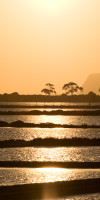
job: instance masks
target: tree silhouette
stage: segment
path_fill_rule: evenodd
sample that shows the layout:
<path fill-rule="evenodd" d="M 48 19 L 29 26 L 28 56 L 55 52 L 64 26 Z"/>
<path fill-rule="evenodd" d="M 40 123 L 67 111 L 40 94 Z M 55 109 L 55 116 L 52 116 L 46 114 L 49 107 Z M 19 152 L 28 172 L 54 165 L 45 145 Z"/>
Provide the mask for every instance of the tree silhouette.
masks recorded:
<path fill-rule="evenodd" d="M 48 82 L 45 86 L 47 87 L 43 89 L 42 88 L 41 92 L 47 94 L 47 95 L 56 94 L 56 92 L 53 84 L 49 83 Z"/>
<path fill-rule="evenodd" d="M 82 93 L 83 89 L 83 88 L 78 86 L 77 84 L 73 82 L 68 82 L 70 83 L 64 84 L 63 88 L 62 86 L 63 91 L 64 89 L 66 94 L 70 94 L 73 95 L 73 94 L 78 92 L 81 91 Z"/>
<path fill-rule="evenodd" d="M 89 104 L 90 106 L 92 102 L 95 102 L 96 94 L 92 91 L 91 91 L 87 94 L 89 98 Z"/>

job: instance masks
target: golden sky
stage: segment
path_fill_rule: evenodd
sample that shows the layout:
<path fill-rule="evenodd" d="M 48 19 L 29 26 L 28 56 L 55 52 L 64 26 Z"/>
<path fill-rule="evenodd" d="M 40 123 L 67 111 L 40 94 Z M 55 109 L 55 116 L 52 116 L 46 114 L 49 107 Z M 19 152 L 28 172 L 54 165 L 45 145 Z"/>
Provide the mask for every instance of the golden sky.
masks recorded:
<path fill-rule="evenodd" d="M 54 84 L 59 94 L 64 83 L 68 83 L 69 81 L 73 81 L 77 83 L 81 86 L 87 77 L 90 73 L 100 73 L 100 0 L 0 0 L 0 86 L 0 94 L 5 92 L 10 93 L 15 91 L 21 93 L 25 94 L 39 93 L 45 84 L 49 82 Z"/>

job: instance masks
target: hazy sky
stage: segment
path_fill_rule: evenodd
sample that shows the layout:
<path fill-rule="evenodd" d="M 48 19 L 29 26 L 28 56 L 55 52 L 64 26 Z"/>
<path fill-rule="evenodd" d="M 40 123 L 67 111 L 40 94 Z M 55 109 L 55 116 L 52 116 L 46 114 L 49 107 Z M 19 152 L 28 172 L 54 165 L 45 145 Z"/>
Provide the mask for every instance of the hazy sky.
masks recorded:
<path fill-rule="evenodd" d="M 100 73 L 100 0 L 0 0 L 0 94 L 5 92 L 10 93 L 16 91 L 20 93 L 24 93 L 28 94 L 35 93 L 40 93 L 41 89 L 44 87 L 45 83 L 49 82 L 54 83 L 58 93 L 61 92 L 61 88 L 63 84 L 72 81 L 77 82 L 81 87 L 87 76 L 91 73 Z"/>

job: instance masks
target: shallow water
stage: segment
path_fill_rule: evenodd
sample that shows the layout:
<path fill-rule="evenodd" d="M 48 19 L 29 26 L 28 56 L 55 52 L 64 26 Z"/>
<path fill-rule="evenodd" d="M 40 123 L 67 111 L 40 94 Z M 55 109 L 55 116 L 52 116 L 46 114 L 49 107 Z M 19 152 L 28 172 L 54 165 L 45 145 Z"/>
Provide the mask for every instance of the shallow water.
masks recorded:
<path fill-rule="evenodd" d="M 37 161 L 47 161 L 64 162 L 76 162 L 74 161 L 81 162 L 100 162 L 100 147 L 69 147 L 51 148 L 43 148 L 25 147 L 23 148 L 6 148 L 0 149 L 0 161 Z"/>
<path fill-rule="evenodd" d="M 100 123 L 100 116 L 63 116 L 59 115 L 55 116 L 51 115 L 50 116 L 46 115 L 37 115 L 33 116 L 29 115 L 0 115 L 0 121 L 5 121 L 10 123 L 11 122 L 20 120 L 26 123 L 33 123 L 37 124 L 42 123 L 46 123 L 50 122 L 48 123 L 61 124 L 70 124 L 79 125 L 83 124 L 94 125 L 92 124 L 96 125 L 99 125 Z"/>
<path fill-rule="evenodd" d="M 23 168 L 25 169 L 17 168 L 1 168 L 0 171 L 0 185 L 13 185 L 22 184 L 27 183 L 25 184 L 34 183 L 43 183 L 48 182 L 63 181 L 67 181 L 80 179 L 95 178 L 100 178 L 100 169 L 93 169 L 95 170 L 89 169 L 74 169 L 50 168 L 37 168 L 31 169 Z"/>
<path fill-rule="evenodd" d="M 100 138 L 100 129 L 86 129 L 64 128 L 32 128 L 0 128 L 0 141 L 4 140 L 8 140 L 12 139 L 17 140 L 28 140 L 26 141 L 32 140 L 36 138 L 47 138 L 52 137 L 58 139 L 66 138 L 70 138 L 70 139 L 74 137 L 80 138 L 84 138 L 84 137 L 92 139 L 93 138 Z"/>
<path fill-rule="evenodd" d="M 96 193 L 98 194 L 91 194 L 79 195 L 73 196 L 65 197 L 61 199 L 55 199 L 58 200 L 100 200 L 100 193 Z"/>
<path fill-rule="evenodd" d="M 28 140 L 26 141 L 32 140 L 36 138 L 48 138 L 52 137 L 57 139 L 70 138 L 70 139 L 74 137 L 81 138 L 91 138 L 89 139 L 96 138 L 100 138 L 100 129 L 95 129 L 91 128 L 86 129 L 64 128 L 0 128 L 0 141 L 7 140 L 12 140 L 10 139 L 19 140 Z"/>
<path fill-rule="evenodd" d="M 25 147 L 27 148 L 8 148 L 0 149 L 0 161 L 15 161 L 13 160 L 20 161 L 37 161 L 74 162 L 100 162 L 100 147 L 72 147 L 50 148 L 39 148 L 29 147 L 31 148 Z M 31 183 L 49 182 L 60 181 L 67 181 L 79 179 L 96 178 L 100 177 L 100 169 L 73 169 L 55 168 L 55 165 L 54 168 L 36 168 L 32 169 L 26 168 L 0 168 L 0 185 L 7 185 Z M 52 137 L 61 139 L 62 138 L 69 138 L 76 137 L 85 138 L 83 137 L 92 138 L 100 138 L 100 129 L 84 129 L 54 128 L 50 129 L 50 128 L 9 128 L 0 128 L 0 140 L 20 139 L 27 140 L 31 140 L 35 138 L 47 138 Z M 96 125 L 100 125 L 100 116 L 60 116 L 62 115 L 56 116 L 28 116 L 30 115 L 24 116 L 19 116 L 13 115 L 8 116 L 0 116 L 0 120 L 10 122 L 14 121 L 21 120 L 25 122 L 36 123 L 45 123 L 50 122 L 58 124 L 73 124 L 80 125 L 85 123 L 89 125 L 95 124 Z M 70 196 L 61 199 L 72 200 L 100 200 L 100 194 L 90 194 L 88 195 Z M 10 105 L 36 105 L 36 103 L 19 103 L 13 102 L 15 103 L 8 103 Z M 15 108 L 10 110 L 17 111 L 26 110 L 34 110 L 32 109 L 17 109 Z M 0 110 L 4 111 L 9 111 L 9 109 L 0 109 Z M 40 103 L 37 105 L 44 105 L 44 103 Z M 48 105 L 53 105 L 53 103 L 48 103 Z M 54 105 L 62 105 L 60 103 L 56 104 Z M 7 103 L 0 103 L 3 105 Z M 85 105 L 84 103 L 79 105 Z M 43 111 L 44 109 L 38 109 Z M 50 111 L 50 109 L 46 109 L 46 110 Z M 76 104 L 70 104 L 73 105 L 78 105 Z M 69 103 L 67 104 L 64 105 L 69 105 Z M 70 109 L 65 109 L 68 110 Z"/>
<path fill-rule="evenodd" d="M 62 105 L 66 106 L 67 105 L 89 105 L 89 102 L 77 102 L 79 103 L 75 102 L 76 103 L 72 102 L 0 102 L 0 105 L 22 105 L 26 106 L 24 105 L 29 106 L 35 106 L 33 105 L 37 106 L 38 104 L 38 106 L 51 105 L 51 106 L 54 105 L 61 106 Z M 100 103 L 98 102 L 94 103 L 91 103 L 91 105 L 100 105 Z"/>

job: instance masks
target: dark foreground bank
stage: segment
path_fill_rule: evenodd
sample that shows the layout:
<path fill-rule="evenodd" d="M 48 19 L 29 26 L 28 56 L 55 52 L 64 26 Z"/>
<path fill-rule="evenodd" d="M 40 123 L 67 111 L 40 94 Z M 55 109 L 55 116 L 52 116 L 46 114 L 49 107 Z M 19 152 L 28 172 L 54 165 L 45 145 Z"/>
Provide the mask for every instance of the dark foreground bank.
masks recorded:
<path fill-rule="evenodd" d="M 8 186 L 4 186 L 0 187 L 0 199 L 3 200 L 19 200 L 17 199 L 25 200 L 29 200 L 41 198 L 42 199 L 55 198 L 68 195 L 82 194 L 87 193 L 87 194 L 91 193 L 95 193 L 100 192 L 100 178 L 96 178 L 96 179 L 75 180 L 71 181 L 62 182 L 46 183 L 32 184 Z"/>

